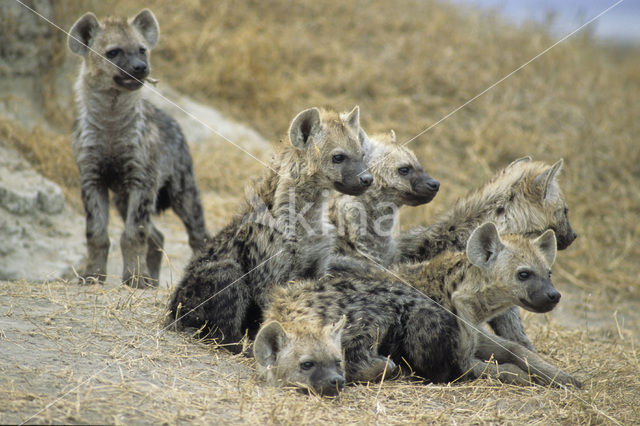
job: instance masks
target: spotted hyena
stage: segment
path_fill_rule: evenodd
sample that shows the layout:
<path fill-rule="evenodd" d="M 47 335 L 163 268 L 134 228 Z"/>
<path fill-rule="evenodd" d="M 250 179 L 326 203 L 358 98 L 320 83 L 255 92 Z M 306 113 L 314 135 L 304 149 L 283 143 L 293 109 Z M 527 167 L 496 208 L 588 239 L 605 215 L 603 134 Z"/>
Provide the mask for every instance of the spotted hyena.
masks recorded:
<path fill-rule="evenodd" d="M 344 194 L 335 194 L 330 204 L 330 217 L 337 229 L 336 253 L 340 255 L 363 258 L 387 266 L 392 263 L 396 253 L 394 233 L 397 227 L 400 207 L 404 205 L 417 206 L 430 202 L 438 192 L 439 182 L 425 173 L 421 164 L 412 151 L 396 142 L 395 134 L 392 130 L 390 133 L 363 137 L 367 163 L 374 180 L 371 188 L 363 196 L 355 197 Z"/>
<path fill-rule="evenodd" d="M 159 37 L 159 26 L 152 12 L 145 8 L 132 19 L 112 17 L 99 21 L 93 13 L 84 14 L 71 28 L 68 45 L 72 52 L 81 56 L 83 60 L 75 87 L 77 114 L 73 132 L 73 151 L 80 172 L 82 200 L 86 214 L 86 232 L 88 252 L 87 266 L 81 277 L 102 282 L 106 275 L 107 258 L 110 244 L 107 230 L 109 217 L 109 189 L 113 192 L 115 205 L 126 226 L 120 240 L 124 263 L 122 282 L 135 287 L 158 285 L 164 236 L 151 222 L 150 215 L 171 207 L 185 224 L 191 248 L 196 251 L 203 246 L 208 237 L 188 146 L 179 126 L 174 119 L 143 98 L 140 90 L 150 71 L 149 56 Z"/>

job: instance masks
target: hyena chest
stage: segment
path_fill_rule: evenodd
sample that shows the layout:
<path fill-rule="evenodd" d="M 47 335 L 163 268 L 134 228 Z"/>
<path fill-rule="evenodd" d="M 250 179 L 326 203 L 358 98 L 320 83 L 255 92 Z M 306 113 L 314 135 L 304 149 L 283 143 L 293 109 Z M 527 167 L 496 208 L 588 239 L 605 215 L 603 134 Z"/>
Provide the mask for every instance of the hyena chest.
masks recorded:
<path fill-rule="evenodd" d="M 157 169 L 153 152 L 145 138 L 138 131 L 120 132 L 101 131 L 103 132 L 86 132 L 83 136 L 81 142 L 74 146 L 75 157 L 81 170 L 94 176 L 115 192 L 119 192 L 133 185 L 146 185 L 157 180 Z"/>

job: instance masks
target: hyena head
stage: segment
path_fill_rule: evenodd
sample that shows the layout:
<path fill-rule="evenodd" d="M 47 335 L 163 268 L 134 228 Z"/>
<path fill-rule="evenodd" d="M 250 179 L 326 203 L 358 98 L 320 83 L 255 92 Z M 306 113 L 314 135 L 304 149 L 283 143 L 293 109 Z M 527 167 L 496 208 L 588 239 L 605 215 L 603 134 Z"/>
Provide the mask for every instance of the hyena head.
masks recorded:
<path fill-rule="evenodd" d="M 284 327 L 279 321 L 271 321 L 262 326 L 255 339 L 253 347 L 254 355 L 268 381 L 274 384 L 286 384 L 295 385 L 319 395 L 335 396 L 343 389 L 345 382 L 342 355 L 341 336 L 345 321 L 344 317 L 339 323 L 322 327 L 303 323 L 296 324 L 290 323 Z"/>
<path fill-rule="evenodd" d="M 350 113 L 339 114 L 312 108 L 300 112 L 293 120 L 290 126 L 289 133 L 291 144 L 306 157 L 306 169 L 300 172 L 315 176 L 325 183 L 340 192 L 351 195 L 361 195 L 373 182 L 373 176 L 366 170 L 364 158 L 359 120 L 359 109 L 357 105 Z"/>
<path fill-rule="evenodd" d="M 488 276 L 489 286 L 495 286 L 496 291 L 492 292 L 495 304 L 517 305 L 527 310 L 539 313 L 548 312 L 556 306 L 560 299 L 561 295 L 554 287 L 551 281 L 551 268 L 556 255 L 556 238 L 553 230 L 548 230 L 535 239 L 531 240 L 521 235 L 515 234 L 505 235 L 501 238 L 494 224 L 489 222 L 480 226 L 473 231 L 467 243 L 466 253 L 469 260 L 472 264 L 482 269 Z"/>
<path fill-rule="evenodd" d="M 376 190 L 394 199 L 398 205 L 405 205 L 416 206 L 430 202 L 436 195 L 440 185 L 438 181 L 430 177 L 425 171 L 413 152 L 404 146 L 396 143 L 395 131 L 391 130 L 389 134 L 379 134 L 368 137 L 362 132 L 364 138 L 363 145 L 365 149 L 365 160 L 374 178 Z"/>
<path fill-rule="evenodd" d="M 568 247 L 578 236 L 569 223 L 567 203 L 556 179 L 563 165 L 562 159 L 550 166 L 540 162 L 533 162 L 530 157 L 525 157 L 512 163 L 500 173 L 492 183 L 497 186 L 503 188 L 498 189 L 489 184 L 489 189 L 498 193 L 504 194 L 488 219 L 495 222 L 501 233 L 516 233 L 531 237 L 540 235 L 546 230 L 550 229 L 554 231 L 556 236 L 558 249 L 562 250 Z"/>
<path fill-rule="evenodd" d="M 149 59 L 149 52 L 157 43 L 159 36 L 159 28 L 157 20 L 149 9 L 144 9 L 128 22 L 125 18 L 115 17 L 110 17 L 100 22 L 93 13 L 89 12 L 82 16 L 71 28 L 68 40 L 68 46 L 70 50 L 84 58 L 82 76 L 90 81 L 93 86 L 102 89 L 134 90 L 139 89 L 150 72 Z"/>

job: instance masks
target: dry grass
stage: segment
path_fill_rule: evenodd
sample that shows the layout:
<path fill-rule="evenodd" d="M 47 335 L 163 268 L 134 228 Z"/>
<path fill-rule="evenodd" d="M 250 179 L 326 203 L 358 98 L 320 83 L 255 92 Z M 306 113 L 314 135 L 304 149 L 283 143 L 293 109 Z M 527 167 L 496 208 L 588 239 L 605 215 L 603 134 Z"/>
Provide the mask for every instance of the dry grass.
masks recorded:
<path fill-rule="evenodd" d="M 502 422 L 552 424 L 579 424 L 610 423 L 608 416 L 624 424 L 634 423 L 639 417 L 638 395 L 640 391 L 638 355 L 623 328 L 620 335 L 604 337 L 568 329 L 553 321 L 530 327 L 534 341 L 544 355 L 584 380 L 584 389 L 575 392 L 538 386 L 526 387 L 511 386 L 483 380 L 446 386 L 426 385 L 405 380 L 367 386 L 350 386 L 335 400 L 306 396 L 293 389 L 278 389 L 264 385 L 256 376 L 253 361 L 197 342 L 185 335 L 162 331 L 164 307 L 169 290 L 137 291 L 124 286 L 84 287 L 58 282 L 36 285 L 24 282 L 1 282 L 0 289 L 3 324 L 0 340 L 4 352 L 0 372 L 5 379 L 0 387 L 0 423 L 28 421 L 40 423 L 250 423 L 254 424 L 359 423 L 493 423 Z"/>
<path fill-rule="evenodd" d="M 154 75 L 260 130 L 273 141 L 280 139 L 296 111 L 315 104 L 344 110 L 360 103 L 365 128 L 371 132 L 394 128 L 400 140 L 409 139 L 552 44 L 554 40 L 540 27 L 512 28 L 493 14 L 461 9 L 436 1 L 290 2 L 219 1 L 215 5 L 197 0 L 178 2 L 153 0 L 144 4 L 154 10 L 161 24 L 163 37 L 153 56 Z M 634 143 L 640 133 L 639 113 L 640 76 L 637 51 L 624 53 L 599 47 L 584 32 L 563 43 L 410 144 L 432 176 L 442 181 L 442 191 L 431 205 L 405 212 L 404 225 L 426 223 L 465 191 L 487 179 L 493 171 L 517 157 L 526 155 L 552 162 L 562 157 L 567 161 L 562 181 L 571 206 L 573 226 L 581 236 L 570 250 L 560 256 L 560 266 L 587 288 L 607 287 L 638 298 L 640 273 L 636 260 L 640 255 L 640 226 L 635 218 L 640 210 L 640 151 Z M 212 151 L 196 164 L 203 189 L 238 193 L 248 179 L 260 173 L 260 167 L 230 147 L 222 153 Z M 112 13 L 134 14 L 141 6 L 120 0 L 63 2 L 55 14 L 66 29 L 84 10 L 93 10 L 100 15 Z"/>
<path fill-rule="evenodd" d="M 256 382 L 252 361 L 231 356 L 178 334 L 159 332 L 168 290 L 141 293 L 124 287 L 82 288 L 58 282 L 41 285 L 0 282 L 0 345 L 3 349 L 0 423 L 24 420 L 98 370 L 109 368 L 31 420 L 39 422 L 148 423 L 211 423 L 219 419 L 232 423 L 416 423 L 610 423 L 605 414 L 626 425 L 639 421 L 638 321 L 602 332 L 569 323 L 527 321 L 528 329 L 541 353 L 585 381 L 585 389 L 574 393 L 540 387 L 522 388 L 481 381 L 441 387 L 401 381 L 379 385 L 350 387 L 337 400 L 310 398 L 292 390 L 273 389 Z M 410 138 L 555 42 L 541 27 L 513 28 L 494 16 L 433 1 L 340 1 L 306 2 L 221 0 L 217 2 L 150 0 L 143 5 L 153 9 L 161 23 L 162 39 L 153 56 L 154 76 L 254 127 L 276 142 L 296 112 L 312 104 L 345 110 L 359 103 L 364 127 L 370 132 L 394 129 L 400 140 Z M 597 45 L 586 33 L 565 42 L 410 144 L 431 175 L 442 182 L 441 192 L 430 206 L 403 211 L 403 226 L 429 222 L 434 214 L 516 157 L 527 155 L 552 163 L 562 156 L 566 162 L 561 182 L 570 204 L 572 224 L 581 237 L 566 251 L 560 254 L 554 270 L 557 287 L 574 289 L 565 302 L 612 322 L 612 314 L 626 302 L 625 315 L 633 313 L 640 297 L 640 221 L 640 151 L 636 143 L 640 132 L 640 61 L 637 52 L 611 51 Z M 218 230 L 233 213 L 246 182 L 262 173 L 262 166 L 235 149 L 203 144 L 193 148 L 198 179 L 203 191 L 209 226 Z M 65 187 L 77 204 L 77 171 L 70 155 L 69 138 L 36 130 L 27 132 L 0 120 L 0 135 L 25 153 L 41 172 Z M 55 2 L 55 18 L 66 29 L 86 10 L 132 15 L 143 6 L 125 0 Z M 72 114 L 45 104 L 55 125 L 68 128 Z M 44 93 L 53 94 L 53 78 L 44 78 Z"/>

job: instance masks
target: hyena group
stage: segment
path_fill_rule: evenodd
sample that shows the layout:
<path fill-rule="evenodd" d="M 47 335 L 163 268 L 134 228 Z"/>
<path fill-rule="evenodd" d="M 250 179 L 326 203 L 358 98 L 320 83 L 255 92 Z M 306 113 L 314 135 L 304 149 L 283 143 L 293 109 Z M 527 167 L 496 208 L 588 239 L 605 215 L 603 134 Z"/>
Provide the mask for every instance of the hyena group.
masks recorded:
<path fill-rule="evenodd" d="M 302 111 L 290 123 L 287 146 L 276 157 L 271 170 L 255 188 L 255 195 L 238 215 L 213 238 L 207 232 L 187 144 L 176 122 L 143 98 L 138 90 L 149 75 L 149 53 L 159 39 L 159 26 L 151 11 L 145 9 L 132 19 L 108 18 L 101 22 L 90 12 L 78 20 L 71 29 L 68 48 L 84 58 L 76 89 L 78 113 L 73 135 L 73 149 L 81 176 L 89 262 L 82 279 L 105 280 L 108 249 L 109 190 L 113 191 L 115 205 L 126 224 L 121 240 L 124 261 L 123 282 L 137 287 L 157 284 L 162 256 L 163 236 L 150 222 L 150 214 L 172 207 L 185 224 L 194 254 L 169 302 L 170 324 L 193 329 L 238 353 L 244 337 L 255 338 L 253 352 L 270 382 L 299 384 L 320 394 L 336 395 L 347 382 L 370 381 L 408 369 L 426 380 L 438 382 L 485 375 L 516 383 L 548 383 L 580 385 L 578 381 L 544 361 L 534 351 L 520 321 L 518 307 L 535 312 L 548 312 L 561 298 L 550 282 L 550 269 L 558 249 L 567 248 L 577 236 L 569 224 L 566 203 L 556 179 L 563 162 L 548 166 L 525 157 L 509 165 L 479 190 L 466 196 L 432 225 L 395 236 L 400 205 L 416 206 L 430 202 L 439 191 L 439 182 L 427 175 L 413 153 L 395 142 L 394 132 L 369 137 L 361 128 L 359 107 L 342 114 L 313 108 Z M 496 336 L 477 328 L 488 320 Z"/>
<path fill-rule="evenodd" d="M 568 209 L 557 179 L 563 161 L 548 166 L 527 157 L 514 162 L 498 173 L 484 186 L 461 199 L 429 228 L 416 228 L 397 237 L 396 264 L 389 269 L 351 272 L 348 267 L 320 280 L 292 284 L 275 290 L 254 346 L 255 355 L 267 378 L 276 383 L 296 383 L 321 394 L 335 394 L 346 381 L 368 381 L 395 374 L 399 364 L 429 381 L 450 381 L 462 376 L 477 377 L 485 375 L 516 383 L 545 383 L 581 385 L 578 381 L 544 361 L 535 353 L 519 319 L 518 307 L 535 312 L 547 312 L 559 302 L 560 295 L 551 284 L 549 272 L 557 249 L 565 249 L 576 237 L 567 217 Z M 488 319 L 498 335 L 489 335 L 478 326 Z"/>
<path fill-rule="evenodd" d="M 359 276 L 340 274 L 314 281 L 295 283 L 277 290 L 265 318 L 265 323 L 256 338 L 254 348 L 256 359 L 271 381 L 300 384 L 320 394 L 335 395 L 346 382 L 375 381 L 385 374 L 392 377 L 400 365 L 404 365 L 418 376 L 433 382 L 447 382 L 466 376 L 473 378 L 487 376 L 513 383 L 526 384 L 532 382 L 580 385 L 578 381 L 543 360 L 535 353 L 514 342 L 478 331 L 478 325 L 505 309 L 515 305 L 534 312 L 546 312 L 554 308 L 561 297 L 550 281 L 550 268 L 556 253 L 556 241 L 553 231 L 549 230 L 533 241 L 519 235 L 499 236 L 494 224 L 489 222 L 477 228 L 469 238 L 465 252 L 445 252 L 428 263 L 402 265 L 396 275 L 382 273 Z M 483 362 L 491 358 L 498 363 Z"/>

